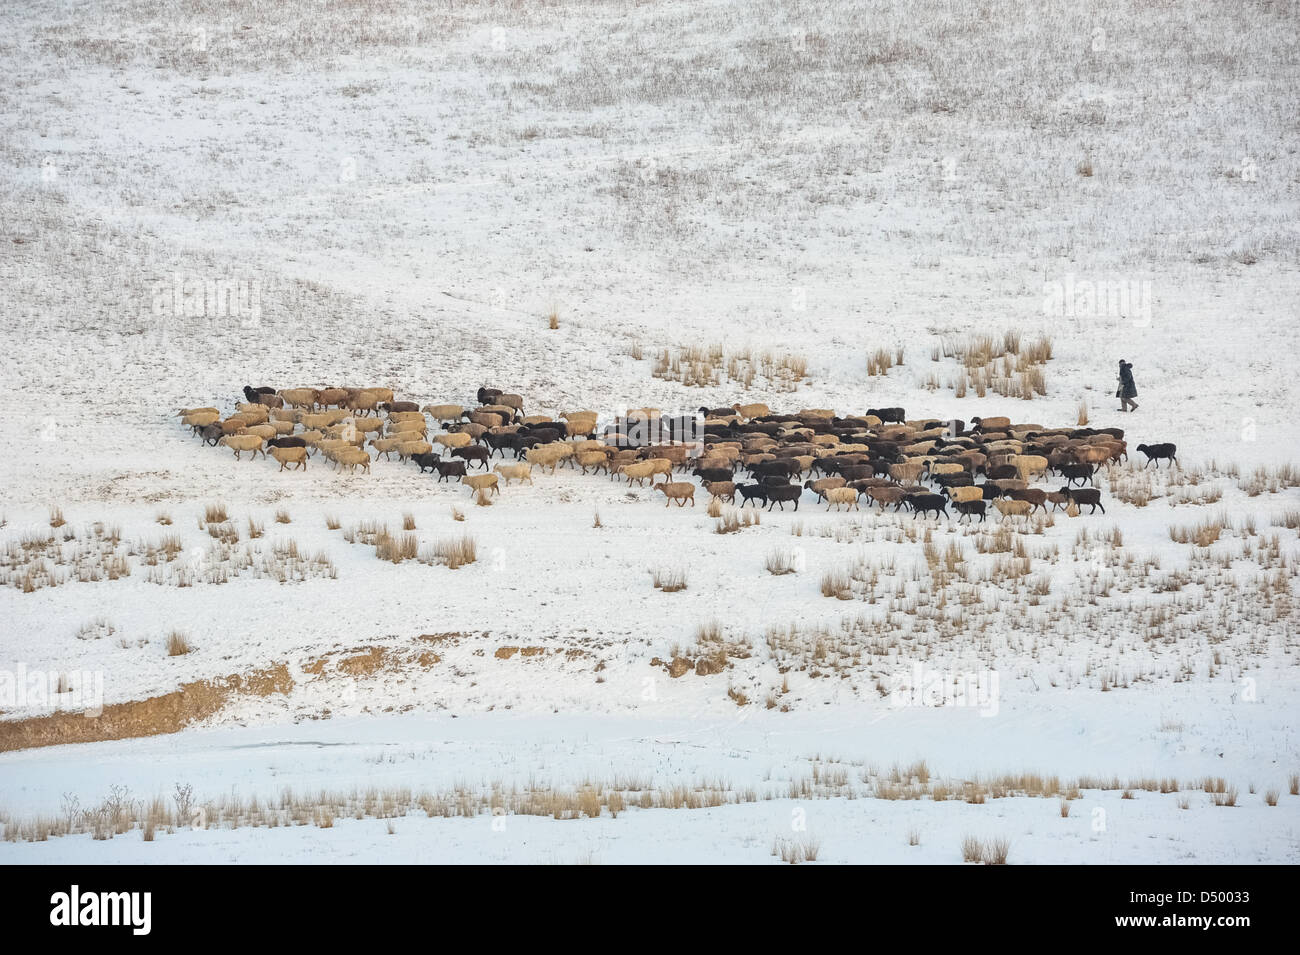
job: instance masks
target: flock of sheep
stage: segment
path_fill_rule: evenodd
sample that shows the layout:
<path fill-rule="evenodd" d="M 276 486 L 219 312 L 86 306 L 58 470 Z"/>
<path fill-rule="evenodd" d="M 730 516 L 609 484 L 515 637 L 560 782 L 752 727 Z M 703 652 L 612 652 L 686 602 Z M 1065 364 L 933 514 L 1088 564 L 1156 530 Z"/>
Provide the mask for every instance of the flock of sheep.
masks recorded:
<path fill-rule="evenodd" d="M 902 408 L 869 409 L 864 415 L 840 417 L 831 409 L 806 409 L 795 414 L 773 414 L 765 404 L 738 404 L 669 418 L 650 408 L 629 412 L 600 428 L 596 411 L 565 412 L 557 417 L 524 414 L 523 396 L 484 386 L 471 406 L 400 401 L 386 388 L 298 388 L 279 390 L 247 386 L 234 414 L 224 418 L 216 407 L 182 409 L 181 421 L 207 444 L 228 447 L 235 455 L 272 456 L 283 469 L 304 469 L 313 450 L 339 470 L 369 470 L 372 460 L 392 457 L 438 474 L 438 482 L 455 478 L 476 493 L 499 493 L 499 482 L 532 482 L 533 468 L 554 472 L 563 465 L 651 487 L 665 495 L 665 506 L 694 504 L 697 487 L 721 502 L 772 506 L 797 505 L 806 492 L 835 509 L 858 509 L 861 501 L 923 515 L 947 515 L 950 504 L 962 519 L 985 519 L 989 501 L 1005 519 L 1051 508 L 1105 510 L 1099 489 L 1089 486 L 1097 467 L 1128 458 L 1122 429 L 1050 428 L 998 418 L 908 420 Z M 1177 461 L 1174 444 L 1142 445 L 1147 462 Z M 1066 482 L 1057 490 L 1030 486 L 1054 472 Z M 499 453 L 504 460 L 488 471 L 489 461 Z"/>

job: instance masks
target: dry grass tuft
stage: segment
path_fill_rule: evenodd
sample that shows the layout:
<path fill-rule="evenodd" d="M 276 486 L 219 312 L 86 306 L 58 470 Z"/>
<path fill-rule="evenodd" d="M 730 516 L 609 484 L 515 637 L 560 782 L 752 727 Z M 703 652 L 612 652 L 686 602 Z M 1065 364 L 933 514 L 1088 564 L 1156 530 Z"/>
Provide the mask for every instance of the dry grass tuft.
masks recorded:
<path fill-rule="evenodd" d="M 427 549 L 420 554 L 421 563 L 441 564 L 451 569 L 457 569 L 468 564 L 474 563 L 477 559 L 477 549 L 475 540 L 467 534 L 459 537 L 442 539 L 431 549 Z"/>
<path fill-rule="evenodd" d="M 340 528 L 341 524 L 336 515 L 326 515 L 325 520 L 327 529 L 332 530 L 337 530 Z"/>
<path fill-rule="evenodd" d="M 778 576 L 796 573 L 796 562 L 793 553 L 784 549 L 778 549 L 767 556 L 765 566 L 770 574 Z"/>
<path fill-rule="evenodd" d="M 418 554 L 418 540 L 414 534 L 391 535 L 386 529 L 376 536 L 375 543 L 376 555 L 379 559 L 398 564 L 409 559 L 415 559 Z"/>
<path fill-rule="evenodd" d="M 725 507 L 721 512 L 715 524 L 715 533 L 722 534 L 733 533 L 752 526 L 761 525 L 761 517 L 757 510 L 747 511 L 732 507 Z"/>
<path fill-rule="evenodd" d="M 66 524 L 63 513 L 60 507 L 52 506 L 49 510 L 49 526 L 56 529 Z"/>
<path fill-rule="evenodd" d="M 280 508 L 275 512 L 275 522 L 281 524 L 287 524 L 291 523 L 291 518 L 287 510 Z"/>
<path fill-rule="evenodd" d="M 687 574 L 686 569 L 660 569 L 652 572 L 653 587 L 664 592 L 676 592 L 688 589 Z"/>
<path fill-rule="evenodd" d="M 798 839 L 778 838 L 774 843 L 772 854 L 779 857 L 782 861 L 793 865 L 817 860 L 820 849 L 820 841 L 808 836 Z"/>
<path fill-rule="evenodd" d="M 211 524 L 220 524 L 228 521 L 228 515 L 226 507 L 223 503 L 217 502 L 205 506 L 204 515 L 204 523 Z"/>
<path fill-rule="evenodd" d="M 1208 547 L 1219 540 L 1221 534 L 1225 528 L 1229 526 L 1226 517 L 1221 515 L 1214 518 L 1203 520 L 1193 525 L 1172 525 L 1169 530 L 1170 537 L 1174 542 L 1185 543 L 1202 548 Z"/>
<path fill-rule="evenodd" d="M 191 653 L 194 648 L 185 634 L 177 630 L 172 630 L 168 635 L 166 643 L 167 655 L 172 657 L 184 655 Z"/>
<path fill-rule="evenodd" d="M 987 865 L 1006 865 L 1010 846 L 1009 840 L 1002 837 L 989 840 L 983 847 L 982 858 L 983 863 Z"/>
<path fill-rule="evenodd" d="M 416 530 L 416 522 L 414 516 L 411 512 L 405 512 L 403 515 L 403 529 L 407 531 L 412 531 Z"/>
<path fill-rule="evenodd" d="M 1238 791 L 1236 787 L 1230 787 L 1224 792 L 1216 792 L 1211 795 L 1213 805 L 1221 807 L 1234 807 L 1237 805 Z"/>

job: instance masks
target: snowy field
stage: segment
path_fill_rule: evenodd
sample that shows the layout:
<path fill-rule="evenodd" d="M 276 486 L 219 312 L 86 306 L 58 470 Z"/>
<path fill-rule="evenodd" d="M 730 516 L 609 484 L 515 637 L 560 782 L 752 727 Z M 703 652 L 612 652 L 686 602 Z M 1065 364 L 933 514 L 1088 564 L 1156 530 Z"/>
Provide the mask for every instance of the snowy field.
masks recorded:
<path fill-rule="evenodd" d="M 1294 115 L 1300 68 L 1296 4 L 761 2 L 177 2 L 9 4 L 0 13 L 0 308 L 0 522 L 0 861 L 148 863 L 297 861 L 962 863 L 965 838 L 1008 842 L 1008 863 L 1297 862 L 1300 849 L 1296 576 L 1300 561 L 1300 387 L 1295 379 L 1300 203 Z M 684 509 L 649 488 L 563 467 L 476 505 L 470 491 L 391 459 L 349 475 L 312 456 L 305 473 L 199 444 L 176 412 L 209 405 L 231 414 L 243 385 L 389 387 L 399 400 L 471 406 L 483 384 L 523 395 L 527 415 L 653 407 L 667 415 L 762 401 L 776 413 L 904 407 L 910 420 L 1004 416 L 1049 428 L 1123 428 L 1130 455 L 1094 477 L 1107 512 L 982 525 L 871 508 L 837 513 L 813 495 L 728 534 L 702 488 Z M 1051 344 L 1026 399 L 1015 352 L 974 373 L 958 353 L 975 335 Z M 431 560 L 381 561 L 367 531 L 411 535 L 421 559 L 452 538 L 473 540 L 477 559 L 455 569 Z M 1133 361 L 1140 410 L 1116 412 L 1115 365 Z M 1143 469 L 1142 443 L 1176 442 L 1179 468 Z"/>

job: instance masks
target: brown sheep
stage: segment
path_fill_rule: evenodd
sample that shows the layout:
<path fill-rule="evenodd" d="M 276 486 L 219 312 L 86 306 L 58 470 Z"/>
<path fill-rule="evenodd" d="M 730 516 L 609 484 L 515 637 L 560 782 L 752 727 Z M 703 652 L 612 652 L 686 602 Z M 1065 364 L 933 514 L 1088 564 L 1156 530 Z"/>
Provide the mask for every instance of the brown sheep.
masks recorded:
<path fill-rule="evenodd" d="M 506 421 L 501 414 L 473 411 L 469 413 L 469 420 L 473 423 L 481 425 L 489 429 L 502 426 Z"/>
<path fill-rule="evenodd" d="M 441 433 L 434 436 L 433 442 L 442 445 L 448 449 L 452 450 L 469 446 L 473 441 L 472 437 L 468 434 L 456 432 L 457 433 Z"/>
<path fill-rule="evenodd" d="M 348 399 L 349 393 L 347 389 L 339 388 L 326 388 L 318 390 L 317 397 L 317 403 L 320 407 L 324 408 L 332 406 L 339 407 Z"/>
<path fill-rule="evenodd" d="M 983 491 L 982 487 L 972 485 L 968 486 L 959 486 L 946 488 L 949 498 L 955 502 L 968 502 L 982 500 L 983 496 Z"/>
<path fill-rule="evenodd" d="M 406 440 L 399 443 L 395 448 L 399 457 L 399 461 L 405 462 L 416 455 L 422 454 L 426 454 L 432 451 L 432 444 L 423 440 Z"/>
<path fill-rule="evenodd" d="M 846 482 L 845 478 L 837 475 L 814 481 L 810 480 L 805 482 L 804 487 L 812 491 L 817 495 L 818 499 L 827 499 L 827 492 L 831 489 L 845 486 Z"/>
<path fill-rule="evenodd" d="M 305 408 L 309 410 L 315 410 L 319 400 L 319 392 L 313 388 L 282 389 L 278 394 L 286 404 L 296 408 Z"/>
<path fill-rule="evenodd" d="M 646 478 L 652 478 L 656 475 L 661 474 L 666 478 L 671 476 L 672 470 L 672 463 L 666 459 L 658 458 L 654 458 L 625 465 L 621 467 L 621 472 L 627 477 L 629 486 L 635 479 L 640 487 L 643 483 Z"/>
<path fill-rule="evenodd" d="M 263 446 L 263 438 L 257 435 L 249 434 L 228 434 L 219 439 L 218 444 L 233 449 L 236 460 L 240 459 L 241 452 L 251 452 L 250 460 L 255 459 L 257 454 L 261 453 L 264 459 L 266 455 Z"/>
<path fill-rule="evenodd" d="M 347 409 L 358 414 L 365 415 L 369 412 L 378 413 L 379 407 L 384 400 L 377 391 L 363 390 L 349 397 L 345 405 Z"/>
<path fill-rule="evenodd" d="M 583 475 L 587 473 L 589 468 L 596 472 L 603 470 L 608 470 L 609 466 L 608 458 L 604 451 L 590 450 L 592 451 L 580 451 L 575 454 L 575 462 L 581 467 Z"/>
<path fill-rule="evenodd" d="M 931 461 L 929 464 L 929 473 L 934 476 L 955 474 L 966 472 L 967 468 L 962 463 L 948 462 L 937 462 Z"/>
<path fill-rule="evenodd" d="M 1046 493 L 1046 500 L 1053 505 L 1052 510 L 1055 511 L 1059 507 L 1067 510 L 1071 503 L 1071 500 L 1068 494 L 1058 491 L 1051 491 Z"/>
<path fill-rule="evenodd" d="M 703 485 L 713 498 L 723 502 L 734 503 L 734 497 L 736 489 L 736 484 L 732 481 L 717 481 L 713 482 L 707 482 Z"/>
<path fill-rule="evenodd" d="M 345 467 L 354 472 L 359 465 L 365 473 L 369 473 L 371 460 L 369 454 L 361 449 L 352 448 L 335 452 L 334 456 L 339 472 Z"/>
<path fill-rule="evenodd" d="M 466 475 L 461 478 L 461 482 L 475 492 L 484 491 L 490 489 L 492 493 L 499 494 L 498 474 L 494 473 L 475 475 Z"/>
<path fill-rule="evenodd" d="M 1006 430 L 1010 428 L 1011 422 L 1009 417 L 991 417 L 983 418 L 976 416 L 971 419 L 973 425 L 972 430 L 981 432 L 990 431 Z"/>
<path fill-rule="evenodd" d="M 1026 501 L 1021 501 L 1004 498 L 999 498 L 994 501 L 995 507 L 1002 513 L 1004 522 L 1007 518 L 1014 516 L 1024 516 L 1028 521 L 1028 516 L 1032 509 L 1032 505 Z"/>
<path fill-rule="evenodd" d="M 1047 458 L 1039 455 L 1014 455 L 1009 463 L 1017 468 L 1021 480 L 1028 482 L 1047 470 L 1049 463 Z"/>
<path fill-rule="evenodd" d="M 905 463 L 889 465 L 889 474 L 891 478 L 902 483 L 913 483 L 920 477 L 925 462 L 919 461 L 909 461 Z"/>
<path fill-rule="evenodd" d="M 394 399 L 394 393 L 391 389 L 379 387 L 370 387 L 366 388 L 351 388 L 347 389 L 350 398 L 354 398 L 363 393 L 370 393 L 375 395 L 379 402 L 392 402 Z"/>
<path fill-rule="evenodd" d="M 886 504 L 894 504 L 895 510 L 899 510 L 905 497 L 905 490 L 901 487 L 870 487 L 865 490 L 869 498 L 880 505 L 882 512 Z"/>
<path fill-rule="evenodd" d="M 654 489 L 663 492 L 666 498 L 666 507 L 670 506 L 672 501 L 676 500 L 679 507 L 683 507 L 688 499 L 694 507 L 694 497 L 695 485 L 688 482 L 663 482 L 654 485 Z"/>
<path fill-rule="evenodd" d="M 436 421 L 441 423 L 458 421 L 464 416 L 464 409 L 461 405 L 443 404 L 437 405 L 425 405 L 421 410 L 429 415 Z"/>
<path fill-rule="evenodd" d="M 253 423 L 261 423 L 268 420 L 270 409 L 266 406 L 259 403 L 246 403 L 240 402 L 236 404 L 236 413 L 242 417 L 249 419 Z"/>
<path fill-rule="evenodd" d="M 269 440 L 277 435 L 277 428 L 273 425 L 268 423 L 266 424 L 256 424 L 245 427 L 236 432 L 237 435 L 248 434 L 253 434 L 258 436 L 264 440 Z"/>
<path fill-rule="evenodd" d="M 1031 511 L 1041 508 L 1046 512 L 1047 493 L 1044 489 L 1028 488 L 1021 490 L 1009 490 L 1006 496 L 1013 500 L 1028 502 L 1031 506 Z"/>
<path fill-rule="evenodd" d="M 567 422 L 569 434 L 574 435 L 589 435 L 594 433 L 597 426 L 598 416 L 596 412 L 588 411 L 562 412 L 558 417 Z"/>
<path fill-rule="evenodd" d="M 402 443 L 402 439 L 398 437 L 374 438 L 368 443 L 370 447 L 374 448 L 376 453 L 376 460 L 381 455 L 384 459 L 388 459 L 389 454 L 398 450 L 398 445 Z"/>
<path fill-rule="evenodd" d="M 307 449 L 303 447 L 270 447 L 270 455 L 280 463 L 280 471 L 285 470 L 289 464 L 294 464 L 296 469 L 306 470 L 307 456 Z"/>
<path fill-rule="evenodd" d="M 732 410 L 736 411 L 743 419 L 750 420 L 760 417 L 765 417 L 770 416 L 771 412 L 767 405 L 762 403 L 742 404 L 737 403 L 732 405 Z"/>

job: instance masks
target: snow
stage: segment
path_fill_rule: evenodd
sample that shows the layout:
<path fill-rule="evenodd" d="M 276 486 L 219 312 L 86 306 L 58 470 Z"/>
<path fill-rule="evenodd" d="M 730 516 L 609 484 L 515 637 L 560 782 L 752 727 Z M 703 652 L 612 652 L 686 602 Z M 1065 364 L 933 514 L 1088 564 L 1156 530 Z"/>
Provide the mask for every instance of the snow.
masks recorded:
<path fill-rule="evenodd" d="M 1293 30 L 1272 11 L 1211 2 L 1193 14 L 1136 3 L 996 2 L 987 16 L 887 2 L 529 4 L 523 9 L 400 0 L 361 23 L 313 3 L 186 10 L 181 24 L 140 2 L 63 3 L 0 12 L 10 86 L 0 118 L 0 426 L 0 548 L 49 530 L 49 507 L 59 506 L 82 547 L 96 524 L 118 529 L 131 576 L 0 594 L 0 670 L 100 674 L 109 706 L 284 663 L 295 684 L 288 694 L 234 696 L 218 714 L 176 734 L 0 753 L 0 814 L 56 816 L 64 792 L 91 804 L 117 784 L 146 799 L 188 781 L 203 798 L 322 788 L 547 782 L 562 789 L 626 774 L 666 786 L 716 780 L 764 798 L 701 810 L 635 809 L 593 820 L 399 818 L 308 826 L 0 843 L 4 862 L 374 861 L 765 862 L 801 807 L 826 861 L 957 862 L 964 834 L 1008 836 L 1012 862 L 1296 861 L 1296 613 L 1259 589 L 1267 573 L 1295 600 L 1297 488 L 1249 496 L 1252 470 L 1296 461 L 1297 157 L 1287 144 L 1297 77 Z M 720 536 L 703 506 L 666 509 L 655 492 L 561 470 L 475 508 L 466 491 L 384 460 L 368 475 L 336 475 L 315 457 L 304 474 L 202 447 L 177 424 L 176 409 L 214 404 L 228 412 L 242 385 L 382 384 L 417 402 L 469 401 L 482 383 L 523 393 L 529 413 L 659 407 L 667 413 L 763 400 L 779 411 L 906 406 L 910 418 L 991 415 L 1068 427 L 1086 401 L 1092 425 L 1126 427 L 1128 443 L 1176 441 L 1185 472 L 1143 508 L 1121 501 L 1103 476 L 1104 515 L 1064 518 L 1024 539 L 1052 598 L 1034 606 L 1024 586 L 982 584 L 985 630 L 956 638 L 879 622 L 935 595 L 918 525 L 987 575 L 998 556 L 977 553 L 978 532 L 876 512 L 834 514 L 805 494 L 798 513 L 763 512 L 761 525 Z M 1186 794 L 1088 792 L 1063 819 L 1053 798 L 1008 797 L 980 805 L 864 797 L 790 801 L 784 785 L 827 757 L 881 767 L 921 760 L 952 781 L 1009 773 L 1226 779 L 1241 791 L 1238 807 L 1214 807 L 1198 788 Z M 1044 397 L 954 397 L 955 361 L 929 358 L 944 339 L 1013 329 L 1053 338 Z M 177 567 L 209 568 L 203 506 L 219 499 L 262 555 L 281 543 L 327 555 L 338 575 L 284 584 L 248 573 L 223 584 L 174 585 Z M 710 346 L 807 358 L 809 375 L 792 391 L 768 378 L 694 389 L 650 374 L 659 351 Z M 469 533 L 479 560 L 461 569 L 385 562 L 341 532 L 367 519 L 398 527 L 410 512 L 422 545 Z M 942 677 L 997 674 L 997 708 L 892 706 L 886 690 L 918 661 Z M 253 284 L 260 312 L 176 315 L 153 304 L 176 279 Z M 1052 288 L 1116 281 L 1150 295 L 1151 315 L 1044 308 Z M 670 678 L 664 666 L 712 619 L 744 649 L 721 674 Z M 770 627 L 847 632 L 861 658 L 831 661 L 771 646 Z M 372 646 L 440 659 L 357 677 L 336 662 Z M 822 596 L 822 575 L 858 565 L 881 575 L 849 602 Z M 1219 514 L 1229 526 L 1206 560 L 1168 532 Z M 1141 411 L 1114 412 L 1114 365 L 1133 361 Z M 881 378 L 864 375 L 868 351 L 903 346 L 906 361 Z M 144 566 L 140 553 L 170 533 L 183 545 L 176 565 Z M 1181 623 L 1154 637 L 1143 613 L 1181 600 Z M 655 569 L 684 569 L 689 588 L 668 595 L 650 585 Z M 1080 529 L 1123 532 L 1119 550 L 1075 544 Z M 792 553 L 799 572 L 772 577 L 764 560 L 778 549 Z M 40 715 L 43 707 L 0 701 L 4 721 Z M 187 633 L 195 652 L 167 656 L 170 631 Z"/>

